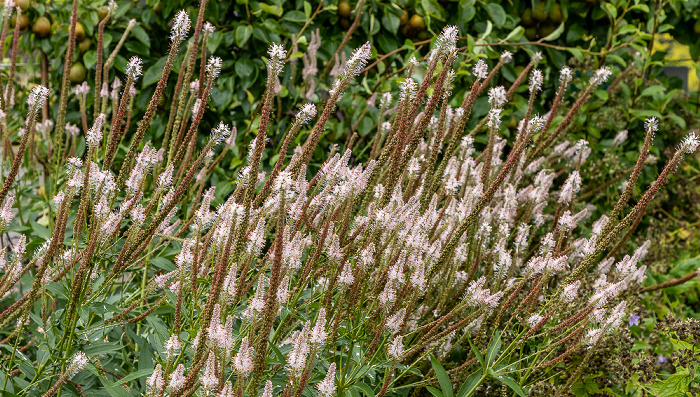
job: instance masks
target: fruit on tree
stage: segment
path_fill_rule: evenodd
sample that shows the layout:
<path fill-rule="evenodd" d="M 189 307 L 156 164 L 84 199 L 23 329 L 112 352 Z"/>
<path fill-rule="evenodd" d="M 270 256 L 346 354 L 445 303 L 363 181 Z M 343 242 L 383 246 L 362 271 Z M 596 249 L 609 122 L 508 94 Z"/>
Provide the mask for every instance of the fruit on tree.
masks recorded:
<path fill-rule="evenodd" d="M 51 23 L 48 18 L 42 16 L 37 18 L 32 26 L 32 31 L 37 37 L 42 38 L 49 36 L 51 33 Z"/>
<path fill-rule="evenodd" d="M 80 62 L 76 62 L 71 66 L 70 73 L 70 81 L 73 83 L 80 83 L 84 81 L 87 75 L 87 71 L 84 65 Z"/>

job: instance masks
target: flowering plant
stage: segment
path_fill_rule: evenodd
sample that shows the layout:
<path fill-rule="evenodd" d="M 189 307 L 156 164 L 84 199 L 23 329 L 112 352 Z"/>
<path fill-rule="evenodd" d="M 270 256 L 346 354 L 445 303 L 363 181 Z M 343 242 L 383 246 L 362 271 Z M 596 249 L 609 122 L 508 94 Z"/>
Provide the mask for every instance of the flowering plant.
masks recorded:
<path fill-rule="evenodd" d="M 459 396 L 487 395 L 496 386 L 522 395 L 548 379 L 558 380 L 556 395 L 567 393 L 594 352 L 627 318 L 627 297 L 642 293 L 648 242 L 618 261 L 611 254 L 669 177 L 699 144 L 694 132 L 684 138 L 659 175 L 628 212 L 626 207 L 645 165 L 659 122 L 649 118 L 639 158 L 613 211 L 596 219 L 580 195 L 586 175 L 580 173 L 591 151 L 586 141 L 559 143 L 580 108 L 613 73 L 607 66 L 594 71 L 560 122 L 553 122 L 573 81 L 572 69 L 562 68 L 548 114 L 534 115 L 534 103 L 546 83 L 537 67 L 542 55 L 536 52 L 510 88 L 489 86 L 513 56 L 506 50 L 491 69 L 483 61 L 474 63 L 469 91 L 452 108 L 458 29 L 446 27 L 424 61 L 412 60 L 396 94 L 381 95 L 379 128 L 366 163 L 355 163 L 351 150 L 329 154 L 317 173 L 307 174 L 310 162 L 336 106 L 373 54 L 369 43 L 359 46 L 333 76 L 329 96 L 322 106 L 309 103 L 298 109 L 271 172 L 261 172 L 261 160 L 288 50 L 275 43 L 266 56 L 267 80 L 247 157 L 232 193 L 223 195 L 207 183 L 222 152 L 235 145 L 236 128 L 221 122 L 200 146 L 196 137 L 223 62 L 213 56 L 200 66 L 202 81 L 195 80 L 197 47 L 211 31 L 204 23 L 204 0 L 175 87 L 177 102 L 166 127 L 151 125 L 175 58 L 192 27 L 186 14 L 178 13 L 173 23 L 169 52 L 161 77 L 134 134 L 128 134 L 134 82 L 142 75 L 139 57 L 129 60 L 112 106 L 95 94 L 94 116 L 81 109 L 82 128 L 65 124 L 71 90 L 66 76 L 58 99 L 42 85 L 31 91 L 22 134 L 3 124 L 3 167 L 10 166 L 0 191 L 2 228 L 25 222 L 24 196 L 38 193 L 18 172 L 35 158 L 47 166 L 54 190 L 39 193 L 51 198 L 45 237 L 22 234 L 0 255 L 0 294 L 6 304 L 0 312 L 1 343 L 11 347 L 3 366 L 3 389 L 18 394 L 88 394 L 102 387 L 120 396 L 127 384 L 147 396 L 281 396 L 403 393 L 438 384 L 450 396 L 453 380 L 463 383 Z M 529 81 L 527 109 L 511 140 L 505 137 L 501 114 L 523 82 Z M 58 100 L 59 110 L 53 131 L 45 120 L 38 129 L 38 111 L 46 100 Z M 487 91 L 489 110 L 471 131 L 465 130 L 476 100 Z M 83 106 L 87 92 L 110 86 L 108 74 L 74 91 Z M 316 117 L 305 142 L 288 159 L 288 144 Z M 148 128 L 166 128 L 162 142 L 142 142 Z M 76 1 L 66 61 L 73 55 Z M 578 366 L 560 366 L 576 352 L 582 357 Z M 82 131 L 85 147 L 76 144 Z M 16 151 L 8 142 L 20 141 Z"/>

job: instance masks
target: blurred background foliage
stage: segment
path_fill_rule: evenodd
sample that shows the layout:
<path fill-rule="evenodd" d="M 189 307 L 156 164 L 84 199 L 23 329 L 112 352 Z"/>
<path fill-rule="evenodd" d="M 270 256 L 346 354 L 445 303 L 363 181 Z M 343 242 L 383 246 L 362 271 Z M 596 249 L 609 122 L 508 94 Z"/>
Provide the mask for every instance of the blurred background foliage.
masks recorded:
<path fill-rule="evenodd" d="M 587 139 L 592 150 L 583 181 L 614 181 L 610 185 L 587 186 L 592 203 L 599 207 L 595 217 L 609 210 L 618 196 L 622 177 L 634 163 L 644 135 L 642 124 L 647 117 L 657 117 L 661 123 L 651 153 L 661 161 L 645 170 L 640 186 L 647 186 L 656 176 L 674 145 L 689 131 L 700 126 L 700 89 L 668 73 L 670 46 L 658 44 L 661 37 L 683 47 L 688 74 L 697 74 L 700 51 L 700 0 L 414 0 L 286 1 L 210 0 L 204 17 L 217 28 L 207 43 L 208 55 L 222 57 L 223 67 L 201 129 L 203 141 L 209 128 L 222 119 L 238 128 L 238 143 L 221 159 L 209 183 L 217 186 L 216 197 L 226 196 L 234 189 L 236 174 L 244 160 L 246 149 L 257 131 L 256 115 L 266 76 L 264 60 L 270 43 L 280 43 L 289 50 L 289 59 L 281 80 L 263 165 L 269 168 L 276 160 L 281 139 L 297 109 L 306 102 L 324 103 L 333 72 L 330 64 L 338 52 L 340 60 L 367 40 L 373 44 L 373 60 L 342 100 L 327 127 L 311 168 L 319 166 L 330 146 L 337 145 L 339 151 L 351 145 L 358 160 L 366 160 L 380 120 L 372 95 L 398 91 L 403 69 L 411 57 L 425 58 L 434 36 L 450 23 L 459 27 L 461 48 L 452 106 L 459 104 L 468 88 L 467 79 L 477 58 L 485 58 L 491 65 L 503 50 L 513 51 L 515 58 L 492 84 L 510 86 L 535 51 L 542 51 L 544 58 L 539 65 L 548 81 L 554 81 L 561 66 L 568 65 L 577 73 L 567 106 L 587 82 L 591 71 L 603 65 L 610 66 L 616 76 L 594 94 L 598 98 L 583 106 L 568 133 L 567 140 Z M 700 267 L 700 189 L 698 185 L 700 166 L 697 157 L 686 162 L 643 221 L 640 228 L 655 248 L 650 256 L 649 285 L 678 277 Z M 106 58 L 113 50 L 131 19 L 137 20 L 114 63 L 109 80 L 122 77 L 128 56 L 137 55 L 144 60 L 144 76 L 138 83 L 133 120 L 139 120 L 159 78 L 168 52 L 170 23 L 177 10 L 185 9 L 195 21 L 200 3 L 195 0 L 142 0 L 134 2 L 120 0 L 115 14 L 106 27 L 103 46 Z M 640 325 L 630 326 L 631 351 L 644 351 L 657 375 L 646 377 L 629 373 L 633 367 L 616 369 L 628 374 L 625 389 L 651 392 L 664 386 L 669 374 L 685 376 L 688 367 L 681 362 L 662 362 L 689 347 L 658 330 L 676 324 L 662 321 L 669 313 L 678 318 L 700 317 L 700 284 L 697 280 L 655 293 L 639 302 Z M 19 44 L 22 54 L 16 103 L 7 120 L 21 120 L 23 109 L 22 93 L 43 80 L 57 93 L 63 71 L 62 60 L 66 50 L 71 2 L 14 0 L 24 13 L 11 24 L 19 23 L 22 33 Z M 79 8 L 78 46 L 71 74 L 73 84 L 94 80 L 96 58 L 97 26 L 108 10 L 103 1 L 83 1 Z M 157 115 L 144 141 L 160 142 L 173 100 L 172 83 L 158 107 Z M 517 89 L 513 109 L 503 113 L 505 137 L 511 137 L 527 106 L 527 86 Z M 303 76 L 304 56 L 317 32 L 321 42 L 317 50 L 319 85 L 310 86 Z M 578 388 L 577 396 L 594 395 L 606 387 L 596 383 L 597 373 L 593 368 Z M 489 109 L 484 97 L 475 104 L 468 131 Z M 548 85 L 535 109 L 542 114 L 554 96 L 554 84 Z M 613 137 L 626 128 L 630 136 L 623 146 L 613 147 Z M 80 115 L 75 98 L 66 121 L 79 125 Z M 2 71 L 9 69 L 8 55 L 12 37 L 6 38 Z M 55 95 L 45 116 L 53 120 L 59 109 Z M 176 79 L 185 51 L 181 51 L 170 78 Z M 302 144 L 308 131 L 301 131 L 294 141 Z M 115 162 L 120 163 L 126 150 L 122 149 Z M 477 146 L 486 135 L 476 135 Z M 81 139 L 77 154 L 85 149 Z M 346 37 L 347 46 L 337 48 Z M 631 247 L 641 242 L 628 241 Z"/>

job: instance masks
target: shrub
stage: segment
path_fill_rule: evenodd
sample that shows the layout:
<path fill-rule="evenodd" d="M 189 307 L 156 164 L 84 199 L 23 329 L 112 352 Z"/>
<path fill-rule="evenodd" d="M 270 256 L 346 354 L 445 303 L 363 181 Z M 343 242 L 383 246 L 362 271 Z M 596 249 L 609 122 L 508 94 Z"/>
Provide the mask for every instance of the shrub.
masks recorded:
<path fill-rule="evenodd" d="M 659 121 L 648 119 L 639 157 L 619 200 L 609 213 L 594 221 L 580 189 L 606 183 L 581 175 L 591 150 L 585 141 L 558 143 L 582 107 L 612 74 L 606 66 L 576 81 L 572 69 L 562 68 L 548 114 L 539 117 L 532 110 L 545 83 L 536 52 L 510 88 L 488 86 L 513 58 L 506 50 L 491 69 L 482 59 L 470 67 L 470 84 L 458 107 L 450 107 L 454 86 L 457 28 L 448 26 L 435 41 L 426 62 L 410 61 L 398 93 L 383 93 L 379 107 L 379 127 L 366 162 L 358 164 L 351 150 L 329 154 L 317 173 L 308 167 L 335 107 L 372 56 L 369 42 L 359 47 L 339 69 L 323 106 L 308 103 L 298 109 L 270 173 L 261 173 L 261 161 L 288 51 L 272 43 L 266 57 L 267 78 L 258 114 L 247 121 L 257 131 L 232 191 L 221 193 L 210 174 L 221 157 L 214 150 L 228 151 L 235 143 L 236 130 L 221 121 L 201 146 L 196 139 L 223 62 L 210 57 L 196 79 L 198 45 L 189 46 L 174 91 L 177 104 L 164 125 L 151 124 L 177 55 L 191 29 L 186 12 L 176 14 L 161 77 L 133 134 L 128 134 L 135 86 L 142 73 L 142 60 L 131 57 L 113 102 L 96 94 L 93 114 L 87 111 L 88 92 L 102 86 L 101 81 L 70 89 L 69 76 L 77 25 L 77 0 L 73 9 L 60 96 L 38 85 L 27 95 L 25 119 L 3 118 L 3 164 L 10 167 L 0 191 L 2 229 L 14 232 L 2 256 L 0 328 L 4 335 L 3 389 L 21 395 L 79 394 L 144 395 L 290 396 L 373 395 L 420 393 L 425 385 L 436 396 L 454 396 L 452 382 L 460 384 L 459 397 L 524 392 L 550 386 L 556 395 L 567 394 L 587 363 L 625 319 L 627 301 L 644 292 L 645 266 L 638 266 L 649 248 L 648 242 L 616 263 L 610 254 L 633 233 L 648 204 L 687 155 L 699 146 L 695 134 L 686 135 L 661 172 L 629 211 L 626 207 L 645 165 Z M 529 100 L 515 135 L 506 139 L 500 116 L 517 88 L 527 80 Z M 476 103 L 488 88 L 488 111 L 471 131 L 465 128 Z M 45 101 L 58 101 L 56 123 L 36 121 Z M 71 96 L 78 96 L 81 128 L 65 123 Z M 316 117 L 304 143 L 287 160 L 290 142 Z M 200 44 L 207 33 L 200 8 L 191 42 Z M 557 120 L 572 83 L 580 88 L 571 107 Z M 163 141 L 143 143 L 148 129 L 163 129 Z M 46 170 L 43 184 L 29 177 L 37 161 Z M 113 161 L 123 139 L 125 152 L 120 167 Z M 473 139 L 482 127 L 487 129 L 484 143 Z"/>

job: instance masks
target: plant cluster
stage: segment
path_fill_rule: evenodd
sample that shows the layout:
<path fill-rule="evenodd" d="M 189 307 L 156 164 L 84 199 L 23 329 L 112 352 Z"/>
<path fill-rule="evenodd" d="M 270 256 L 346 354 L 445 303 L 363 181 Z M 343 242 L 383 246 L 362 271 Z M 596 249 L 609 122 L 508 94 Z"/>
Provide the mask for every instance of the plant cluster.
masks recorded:
<path fill-rule="evenodd" d="M 645 292 L 646 267 L 641 264 L 651 244 L 641 244 L 632 254 L 615 257 L 667 179 L 700 144 L 694 132 L 682 139 L 654 181 L 628 206 L 647 164 L 659 120 L 648 118 L 638 157 L 614 209 L 596 219 L 582 192 L 607 181 L 586 179 L 586 163 L 592 151 L 586 140 L 565 141 L 573 120 L 613 74 L 605 65 L 582 79 L 565 66 L 552 83 L 555 97 L 543 116 L 533 110 L 545 83 L 536 52 L 509 87 L 491 84 L 514 57 L 506 50 L 491 67 L 482 59 L 469 66 L 469 86 L 455 99 L 458 28 L 448 25 L 435 40 L 425 61 L 409 60 L 398 91 L 377 97 L 379 121 L 365 162 L 358 162 L 351 149 L 329 153 L 317 173 L 309 166 L 336 107 L 373 56 L 369 41 L 335 66 L 326 100 L 297 107 L 271 171 L 263 171 L 262 156 L 281 91 L 280 76 L 291 68 L 288 48 L 272 43 L 265 56 L 266 81 L 256 114 L 248 119 L 253 135 L 232 191 L 221 193 L 211 174 L 225 152 L 237 147 L 236 128 L 220 121 L 201 145 L 197 138 L 223 64 L 216 56 L 196 62 L 213 31 L 204 18 L 207 1 L 202 2 L 195 24 L 183 10 L 172 21 L 169 50 L 156 86 L 138 123 L 132 120 L 132 104 L 140 95 L 136 85 L 143 74 L 141 58 L 131 56 L 120 79 L 101 72 L 92 84 L 70 85 L 70 66 L 75 52 L 78 0 L 74 0 L 60 95 L 39 84 L 27 95 L 25 116 L 1 118 L 3 152 L 0 225 L 10 241 L 0 256 L 2 390 L 19 395 L 94 395 L 105 389 L 110 395 L 183 396 L 258 396 L 405 395 L 426 390 L 439 397 L 527 393 L 542 386 L 556 395 L 568 394 L 586 366 L 617 333 L 627 314 L 628 300 Z M 522 84 L 527 90 L 527 107 L 511 137 L 501 118 Z M 173 104 L 165 124 L 152 123 L 180 51 L 184 56 L 173 90 Z M 40 236 L 18 227 L 43 210 L 46 224 Z M 49 184 L 28 180 L 22 175 L 34 162 L 44 166 Z M 66 123 L 70 98 L 78 98 L 79 126 Z M 47 100 L 59 107 L 55 120 L 37 121 Z M 9 111 L 15 81 L 10 77 L 1 106 Z M 49 208 L 24 205 L 36 195 L 46 197 Z M 478 119 L 473 110 L 483 97 L 489 111 Z M 162 140 L 144 140 L 150 129 L 163 129 Z M 95 70 L 103 71 L 110 61 L 98 53 Z M 309 50 L 303 57 L 311 71 L 317 56 Z M 103 28 L 117 9 L 111 4 L 100 24 Z M 309 136 L 294 149 L 290 143 L 301 134 Z M 308 85 L 319 83 L 316 73 L 308 74 Z M 626 141 L 621 132 L 614 145 Z"/>

